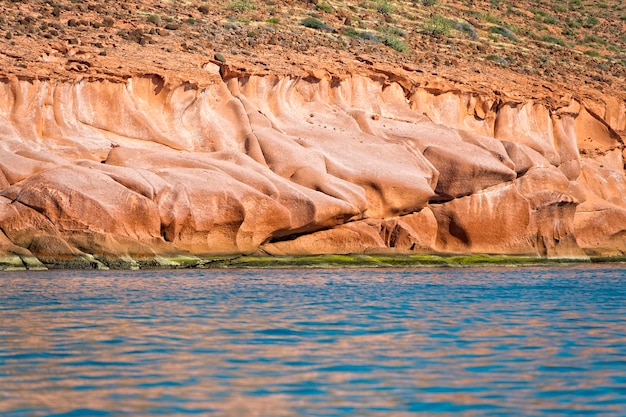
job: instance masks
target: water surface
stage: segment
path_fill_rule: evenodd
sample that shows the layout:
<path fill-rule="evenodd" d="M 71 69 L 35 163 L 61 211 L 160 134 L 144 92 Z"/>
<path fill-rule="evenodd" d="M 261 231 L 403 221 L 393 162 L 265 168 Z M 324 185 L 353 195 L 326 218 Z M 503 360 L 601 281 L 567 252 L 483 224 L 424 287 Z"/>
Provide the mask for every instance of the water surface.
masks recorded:
<path fill-rule="evenodd" d="M 526 415 L 626 415 L 626 270 L 618 266 L 570 266 L 558 268 L 270 270 L 112 271 L 17 272 L 0 274 L 0 414 L 8 416 L 137 416 L 193 414 L 223 416 L 391 416 L 438 415 L 493 416 Z"/>

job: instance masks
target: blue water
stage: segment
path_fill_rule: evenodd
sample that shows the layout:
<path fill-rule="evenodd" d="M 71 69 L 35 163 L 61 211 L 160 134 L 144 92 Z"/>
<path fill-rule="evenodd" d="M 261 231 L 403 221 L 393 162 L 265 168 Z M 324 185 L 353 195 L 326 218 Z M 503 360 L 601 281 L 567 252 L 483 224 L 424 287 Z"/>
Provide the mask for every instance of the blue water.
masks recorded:
<path fill-rule="evenodd" d="M 279 416 L 393 416 L 438 415 L 444 416 L 577 415 L 626 416 L 626 268 L 617 266 L 556 268 L 299 270 L 226 270 L 3 273 L 0 277 L 0 416 L 148 416 L 152 415 Z"/>

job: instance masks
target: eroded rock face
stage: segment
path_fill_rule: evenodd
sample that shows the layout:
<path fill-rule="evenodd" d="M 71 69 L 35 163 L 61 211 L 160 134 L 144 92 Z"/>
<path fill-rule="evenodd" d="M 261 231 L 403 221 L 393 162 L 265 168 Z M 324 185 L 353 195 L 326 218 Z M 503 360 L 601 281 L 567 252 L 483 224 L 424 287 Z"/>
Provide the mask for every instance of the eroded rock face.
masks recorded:
<path fill-rule="evenodd" d="M 626 181 L 622 138 L 599 115 L 575 100 L 556 110 L 534 102 L 507 102 L 464 92 L 426 89 L 355 74 L 337 81 L 323 75 L 308 78 L 241 75 L 224 82 L 214 70 L 213 83 L 202 88 L 187 83 L 171 84 L 155 75 L 132 78 L 124 82 L 84 81 L 73 83 L 15 80 L 0 82 L 0 264 L 8 267 L 75 266 L 132 266 L 138 260 L 211 255 L 265 253 L 277 255 L 339 253 L 494 253 L 565 257 L 626 254 Z M 622 120 L 607 110 L 613 124 Z"/>

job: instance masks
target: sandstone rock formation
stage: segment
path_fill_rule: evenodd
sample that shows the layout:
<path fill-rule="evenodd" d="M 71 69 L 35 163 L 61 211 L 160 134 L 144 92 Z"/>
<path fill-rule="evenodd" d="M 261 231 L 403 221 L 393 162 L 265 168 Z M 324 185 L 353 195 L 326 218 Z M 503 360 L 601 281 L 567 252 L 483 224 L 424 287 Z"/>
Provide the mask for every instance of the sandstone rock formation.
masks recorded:
<path fill-rule="evenodd" d="M 558 107 L 530 100 L 522 102 L 439 86 L 435 91 L 401 77 L 395 81 L 376 75 L 354 74 L 338 78 L 326 73 L 307 76 L 231 74 L 216 62 L 207 67 L 209 81 L 201 85 L 168 80 L 156 75 L 139 75 L 123 80 L 81 80 L 74 82 L 13 78 L 0 81 L 0 258 L 3 266 L 48 267 L 133 267 L 139 262 L 160 264 L 178 256 L 197 257 L 232 254 L 413 253 L 492 253 L 566 257 L 626 254 L 626 185 L 624 143 L 617 131 L 626 130 L 625 106 L 593 109 L 574 98 Z"/>

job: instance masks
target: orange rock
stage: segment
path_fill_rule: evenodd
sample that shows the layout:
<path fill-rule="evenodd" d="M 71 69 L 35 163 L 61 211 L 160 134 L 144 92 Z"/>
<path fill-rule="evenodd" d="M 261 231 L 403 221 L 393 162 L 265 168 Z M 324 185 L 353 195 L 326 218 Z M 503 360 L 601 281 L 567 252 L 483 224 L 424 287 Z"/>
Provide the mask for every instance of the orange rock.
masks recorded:
<path fill-rule="evenodd" d="M 69 82 L 11 80 L 0 83 L 0 265 L 37 266 L 37 258 L 47 266 L 132 267 L 164 257 L 268 252 L 272 254 L 481 252 L 549 256 L 626 253 L 626 183 L 623 140 L 610 125 L 621 125 L 621 115 L 612 111 L 610 124 L 579 101 L 559 99 L 558 111 L 538 100 L 501 99 L 460 89 L 443 80 L 412 88 L 414 80 L 388 66 L 377 66 L 376 73 L 335 76 L 324 67 L 309 77 L 247 74 L 244 68 L 225 82 L 213 71 L 203 70 L 203 86 L 159 75 L 139 75 L 118 83 L 110 80 Z"/>
<path fill-rule="evenodd" d="M 463 253 L 512 253 L 545 256 L 582 256 L 583 252 L 576 244 L 574 232 L 574 216 L 577 202 L 566 194 L 551 190 L 524 196 L 520 193 L 517 183 L 509 183 L 436 206 L 432 208 L 438 223 L 437 249 L 444 252 Z"/>

